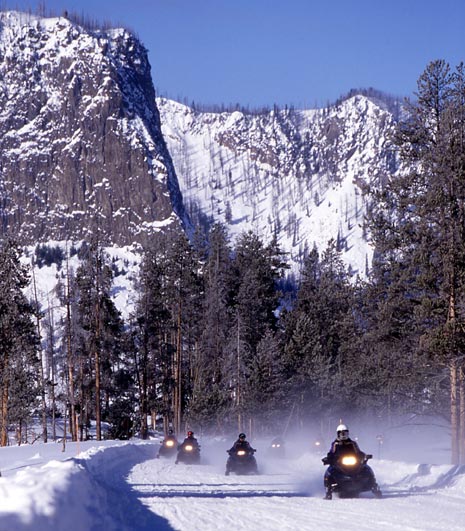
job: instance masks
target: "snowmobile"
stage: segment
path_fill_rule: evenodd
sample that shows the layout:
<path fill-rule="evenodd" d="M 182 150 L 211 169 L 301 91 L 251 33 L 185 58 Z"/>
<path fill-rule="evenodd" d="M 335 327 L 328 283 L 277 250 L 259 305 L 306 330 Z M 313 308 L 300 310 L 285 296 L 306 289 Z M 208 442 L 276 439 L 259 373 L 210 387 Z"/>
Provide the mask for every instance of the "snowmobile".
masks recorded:
<path fill-rule="evenodd" d="M 177 455 L 176 459 L 175 464 L 181 463 L 190 464 L 200 464 L 200 446 L 189 441 L 185 440 L 183 443 L 178 446 Z"/>
<path fill-rule="evenodd" d="M 229 457 L 227 461 L 225 475 L 228 475 L 232 472 L 239 474 L 258 474 L 258 468 L 256 460 L 254 456 L 255 450 L 253 449 L 243 449 L 239 448 L 235 450 L 228 450 Z"/>
<path fill-rule="evenodd" d="M 280 459 L 285 458 L 285 448 L 284 441 L 280 438 L 276 438 L 272 440 L 270 445 L 267 451 L 267 456 L 271 458 L 276 458 Z"/>
<path fill-rule="evenodd" d="M 171 457 L 175 455 L 177 451 L 178 447 L 178 442 L 174 436 L 169 435 L 162 441 L 159 450 L 157 457 Z"/>
<path fill-rule="evenodd" d="M 381 492 L 376 482 L 374 474 L 371 468 L 367 465 L 367 461 L 373 457 L 371 454 L 364 454 L 358 455 L 354 453 L 346 453 L 339 456 L 335 462 L 330 464 L 327 457 L 322 459 L 324 465 L 330 465 L 325 474 L 324 478 L 324 482 L 326 489 L 326 499 L 332 499 L 332 492 L 338 493 L 340 498 L 358 497 L 361 492 L 372 491 L 375 496 L 379 498 L 382 496 Z"/>

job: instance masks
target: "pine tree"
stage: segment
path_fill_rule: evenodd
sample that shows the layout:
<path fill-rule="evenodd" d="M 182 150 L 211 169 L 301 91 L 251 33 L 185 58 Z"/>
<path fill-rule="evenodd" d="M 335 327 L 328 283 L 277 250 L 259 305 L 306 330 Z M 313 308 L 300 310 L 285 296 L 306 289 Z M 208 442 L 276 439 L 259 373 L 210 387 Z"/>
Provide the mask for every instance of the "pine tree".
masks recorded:
<path fill-rule="evenodd" d="M 464 103 L 465 94 L 463 68 L 461 64 L 452 74 L 448 64 L 439 60 L 430 63 L 418 80 L 417 101 L 409 105 L 408 119 L 401 123 L 395 140 L 402 160 L 409 169 L 388 182 L 378 197 L 377 206 L 373 212 L 372 231 L 379 255 L 383 259 L 386 270 L 391 271 L 395 268 L 397 285 L 415 306 L 412 310 L 412 328 L 417 335 L 416 350 L 439 370 L 447 366 L 450 376 L 450 403 L 452 434 L 452 461 L 465 461 L 465 410 L 462 423 L 459 406 L 462 395 L 465 404 L 465 390 L 460 382 L 463 369 L 462 362 L 465 345 L 463 329 L 465 285 L 465 187 L 464 140 L 465 136 Z"/>
<path fill-rule="evenodd" d="M 173 423 L 176 433 L 180 432 L 182 424 L 192 396 L 192 364 L 199 335 L 200 326 L 198 315 L 203 293 L 199 259 L 185 235 L 180 234 L 173 236 L 169 235 L 159 242 L 159 247 L 160 266 L 163 272 L 162 283 L 163 296 L 169 315 L 167 344 L 171 354 L 171 374 L 173 383 L 172 392 L 170 397 L 173 414 Z"/>
<path fill-rule="evenodd" d="M 112 364 L 119 351 L 119 339 L 122 328 L 121 319 L 110 296 L 110 290 L 112 282 L 112 271 L 108 263 L 108 259 L 103 250 L 96 241 L 92 241 L 84 255 L 83 260 L 76 273 L 76 286 L 78 294 L 77 309 L 82 341 L 80 347 L 80 359 L 81 413 L 83 424 L 90 421 L 91 415 L 95 415 L 97 440 L 101 440 L 102 407 L 103 397 L 107 405 L 109 400 Z"/>
<path fill-rule="evenodd" d="M 170 329 L 171 316 L 167 300 L 164 294 L 164 273 L 161 254 L 154 249 L 147 249 L 144 253 L 137 285 L 138 298 L 133 318 L 132 332 L 135 361 L 135 373 L 139 392 L 140 430 L 142 438 L 146 438 L 148 434 L 147 417 L 149 410 L 161 413 L 165 422 L 165 432 L 173 419 L 173 413 L 171 407 L 171 397 L 173 385 L 173 380 L 171 360 L 172 350 L 167 339 Z"/>
<path fill-rule="evenodd" d="M 252 419 L 254 419 L 255 428 L 263 433 L 272 426 L 275 433 L 285 410 L 285 391 L 283 386 L 284 370 L 281 346 L 274 331 L 268 330 L 259 343 L 250 363 L 250 374 L 246 381 L 245 394 L 247 398 L 247 407 Z"/>
<path fill-rule="evenodd" d="M 38 346 L 38 339 L 33 318 L 33 308 L 28 302 L 22 290 L 29 284 L 29 278 L 27 268 L 20 263 L 20 254 L 18 246 L 12 241 L 7 240 L 1 242 L 0 249 L 0 401 L 0 446 L 8 445 L 8 430 L 11 423 L 16 423 L 20 427 L 22 422 L 27 420 L 32 411 L 37 395 L 37 386 L 38 376 L 36 372 L 38 360 L 37 352 Z"/>
<path fill-rule="evenodd" d="M 354 340 L 355 327 L 352 316 L 353 298 L 353 288 L 350 283 L 349 275 L 336 248 L 336 242 L 331 240 L 320 261 L 316 248 L 307 257 L 295 306 L 285 319 L 285 364 L 290 394 L 294 399 L 302 424 L 307 410 L 311 408 L 314 418 L 323 413 L 330 414 L 341 407 L 349 392 L 350 375 L 354 369 L 347 367 L 345 356 L 347 344 Z M 341 393 L 342 383 L 345 390 Z"/>
<path fill-rule="evenodd" d="M 248 409 L 248 401 L 245 382 L 247 378 L 251 377 L 253 369 L 253 361 L 256 357 L 258 345 L 268 331 L 275 331 L 277 326 L 276 312 L 279 302 L 278 280 L 282 277 L 286 265 L 276 241 L 272 241 L 269 245 L 265 246 L 258 236 L 251 232 L 241 234 L 235 247 L 232 268 L 230 303 L 232 309 L 233 325 L 230 331 L 228 341 L 230 356 L 229 362 L 224 365 L 230 369 L 232 392 L 235 404 L 234 408 L 237 414 L 237 427 L 239 431 L 244 428 L 245 416 L 252 414 Z"/>
<path fill-rule="evenodd" d="M 225 226 L 216 223 L 209 232 L 207 256 L 203 271 L 205 290 L 204 303 L 199 310 L 201 329 L 196 356 L 193 361 L 193 384 L 192 397 L 189 410 L 190 418 L 204 427 L 214 427 L 218 430 L 222 428 L 228 410 L 229 396 L 228 378 L 224 377 L 224 364 L 227 357 L 227 342 L 228 332 L 232 325 L 231 309 L 228 303 L 228 296 L 230 291 L 229 280 L 229 272 L 231 265 L 231 251 Z"/>

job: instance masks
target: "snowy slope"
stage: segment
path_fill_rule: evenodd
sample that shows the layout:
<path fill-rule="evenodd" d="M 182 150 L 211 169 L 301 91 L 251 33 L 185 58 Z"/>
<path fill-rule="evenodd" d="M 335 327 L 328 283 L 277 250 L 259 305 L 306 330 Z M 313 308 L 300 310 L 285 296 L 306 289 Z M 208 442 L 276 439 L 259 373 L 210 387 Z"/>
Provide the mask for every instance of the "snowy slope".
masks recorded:
<path fill-rule="evenodd" d="M 389 111 L 360 94 L 328 109 L 310 110 L 274 110 L 260 114 L 249 114 L 237 111 L 215 113 L 199 112 L 179 103 L 162 98 L 157 99 L 163 133 L 174 164 L 186 207 L 195 221 L 196 216 L 225 223 L 233 236 L 248 230 L 257 231 L 266 241 L 276 234 L 279 243 L 289 254 L 291 264 L 298 265 L 304 252 L 316 245 L 322 252 L 331 238 L 342 242 L 345 262 L 357 273 L 364 277 L 367 262 L 371 263 L 372 249 L 364 230 L 364 217 L 367 206 L 366 188 L 395 170 L 395 161 L 389 146 L 389 137 L 395 122 Z"/>
<path fill-rule="evenodd" d="M 70 257 L 67 266 L 64 260 L 59 268 L 54 262 L 49 266 L 45 265 L 39 268 L 35 256 L 35 247 L 27 247 L 21 261 L 31 268 L 32 281 L 26 289 L 27 298 L 34 301 L 36 296 L 46 314 L 57 324 L 65 312 L 63 304 L 59 301 L 56 288 L 59 281 L 66 287 L 67 267 L 70 275 L 75 274 L 81 262 L 76 254 Z M 142 256 L 139 246 L 114 246 L 104 248 L 108 264 L 113 267 L 114 275 L 111 291 L 111 297 L 122 317 L 126 320 L 134 309 L 136 294 L 133 284 L 138 276 L 140 262 Z M 70 242 L 61 242 L 52 240 L 47 243 L 51 248 L 60 247 L 63 251 L 63 255 L 67 256 L 72 245 Z M 79 247 L 80 243 L 74 244 Z"/>
<path fill-rule="evenodd" d="M 385 496 L 379 500 L 367 494 L 357 499 L 343 499 L 323 500 L 322 476 L 324 471 L 319 455 L 304 451 L 283 461 L 265 461 L 265 441 L 256 441 L 257 459 L 262 473 L 257 476 L 224 476 L 225 451 L 231 440 L 201 441 L 204 458 L 202 465 L 175 465 L 171 459 L 155 459 L 158 448 L 158 441 L 136 442 L 68 443 L 63 453 L 61 442 L 0 448 L 0 530 L 69 531 L 104 530 L 109 531 L 168 530 L 214 531 L 233 528 L 239 530 L 317 530 L 374 531 L 379 530 L 458 531 L 463 529 L 463 509 L 465 502 L 465 469 L 446 465 L 419 466 L 414 463 L 375 459 L 372 465 Z"/>

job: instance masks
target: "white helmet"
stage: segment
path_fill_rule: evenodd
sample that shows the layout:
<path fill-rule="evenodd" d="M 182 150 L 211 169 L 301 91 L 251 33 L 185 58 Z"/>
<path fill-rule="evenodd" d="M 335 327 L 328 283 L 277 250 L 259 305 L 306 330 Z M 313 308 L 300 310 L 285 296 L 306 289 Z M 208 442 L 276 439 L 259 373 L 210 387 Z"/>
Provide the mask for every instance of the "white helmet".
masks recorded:
<path fill-rule="evenodd" d="M 349 431 L 348 427 L 344 424 L 343 425 L 342 423 L 338 425 L 336 430 L 337 432 L 337 439 L 340 440 L 347 440 L 349 437 Z"/>

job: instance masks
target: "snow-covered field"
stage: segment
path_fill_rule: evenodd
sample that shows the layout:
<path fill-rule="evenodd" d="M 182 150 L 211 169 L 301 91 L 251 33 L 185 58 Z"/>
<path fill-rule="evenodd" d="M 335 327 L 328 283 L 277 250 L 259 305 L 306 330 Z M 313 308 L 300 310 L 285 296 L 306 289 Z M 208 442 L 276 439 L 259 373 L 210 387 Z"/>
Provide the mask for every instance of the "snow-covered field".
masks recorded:
<path fill-rule="evenodd" d="M 374 499 L 370 492 L 357 499 L 341 499 L 325 500 L 322 479 L 324 471 L 320 455 L 304 448 L 294 455 L 288 445 L 286 460 L 266 460 L 266 442 L 253 441 L 261 474 L 257 476 L 224 475 L 226 452 L 232 441 L 219 440 L 201 440 L 203 462 L 199 465 L 175 465 L 173 459 L 155 459 L 159 445 L 157 440 L 148 441 L 68 443 L 63 453 L 61 443 L 55 443 L 12 446 L 0 449 L 0 531 L 47 530 L 65 531 L 212 530 L 314 530 L 337 531 L 384 530 L 453 531 L 464 530 L 465 502 L 465 467 L 455 467 L 445 464 L 423 464 L 419 452 L 417 462 L 409 462 L 375 459 L 370 462 L 384 494 L 383 499 Z M 428 441 L 420 440 L 419 449 Z M 360 440 L 363 449 L 370 451 Z"/>

